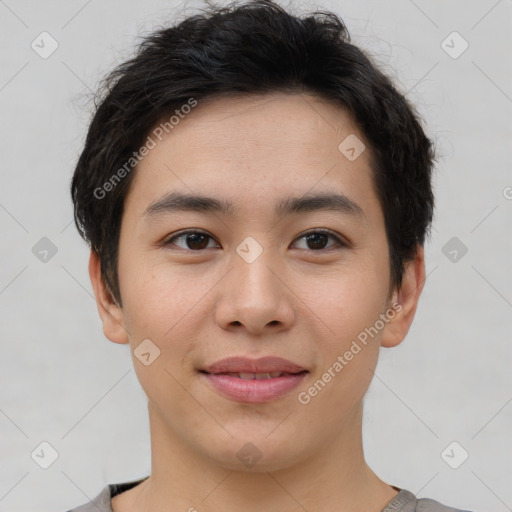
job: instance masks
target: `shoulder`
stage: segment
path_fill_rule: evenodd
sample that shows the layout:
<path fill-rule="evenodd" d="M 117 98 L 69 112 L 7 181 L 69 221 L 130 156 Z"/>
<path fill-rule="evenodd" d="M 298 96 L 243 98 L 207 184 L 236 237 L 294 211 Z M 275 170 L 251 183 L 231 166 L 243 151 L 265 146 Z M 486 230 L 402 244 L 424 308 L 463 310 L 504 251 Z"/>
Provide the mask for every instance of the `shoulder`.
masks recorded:
<path fill-rule="evenodd" d="M 70 510 L 65 512 L 112 512 L 111 501 L 113 497 L 134 487 L 149 477 L 147 475 L 146 477 L 128 482 L 109 484 L 105 486 L 97 496 L 88 502 Z"/>
<path fill-rule="evenodd" d="M 111 485 L 106 485 L 98 495 L 90 501 L 86 503 L 67 511 L 68 512 L 112 512 L 111 505 Z"/>
<path fill-rule="evenodd" d="M 430 498 L 422 498 L 418 499 L 413 493 L 405 489 L 400 489 L 399 493 L 392 500 L 385 508 L 382 512 L 472 512 L 470 511 L 450 507 Z"/>
<path fill-rule="evenodd" d="M 415 512 L 472 512 L 470 511 L 453 508 L 440 503 L 432 499 L 426 498 L 422 498 L 417 500 L 416 509 L 415 507 Z"/>

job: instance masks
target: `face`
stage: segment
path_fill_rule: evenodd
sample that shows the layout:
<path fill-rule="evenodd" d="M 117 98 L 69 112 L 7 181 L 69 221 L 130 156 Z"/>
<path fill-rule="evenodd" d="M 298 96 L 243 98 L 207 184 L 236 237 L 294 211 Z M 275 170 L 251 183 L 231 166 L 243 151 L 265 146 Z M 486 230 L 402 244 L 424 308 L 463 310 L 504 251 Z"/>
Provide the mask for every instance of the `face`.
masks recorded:
<path fill-rule="evenodd" d="M 130 344 L 135 370 L 149 402 L 153 430 L 226 468 L 242 468 L 241 448 L 264 456 L 255 468 L 266 471 L 297 464 L 357 430 L 362 398 L 371 380 L 381 343 L 391 347 L 405 336 L 411 317 L 392 304 L 401 296 L 390 293 L 390 266 L 383 214 L 373 187 L 369 146 L 354 160 L 365 138 L 349 115 L 341 108 L 313 96 L 276 93 L 257 97 L 226 98 L 200 103 L 140 162 L 126 200 L 120 236 L 118 270 L 122 309 L 110 303 L 102 312 L 105 333 L 113 342 Z M 269 356 L 280 357 L 298 366 L 292 375 L 248 382 L 238 376 L 210 377 L 203 370 L 228 356 L 253 360 Z M 177 194 L 202 196 L 213 199 L 194 208 L 186 201 L 176 201 Z M 139 344 L 145 353 L 145 365 L 137 356 Z M 348 147 L 339 145 L 350 136 Z M 285 208 L 296 199 L 296 208 Z M 229 209 L 216 208 L 229 202 Z"/>

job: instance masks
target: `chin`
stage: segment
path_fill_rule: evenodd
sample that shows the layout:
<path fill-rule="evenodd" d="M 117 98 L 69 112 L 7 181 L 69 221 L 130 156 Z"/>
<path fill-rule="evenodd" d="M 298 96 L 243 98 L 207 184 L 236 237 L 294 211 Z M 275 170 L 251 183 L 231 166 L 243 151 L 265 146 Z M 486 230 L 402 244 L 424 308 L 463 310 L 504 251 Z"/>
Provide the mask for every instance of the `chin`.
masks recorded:
<path fill-rule="evenodd" d="M 295 439 L 284 428 L 280 433 L 276 427 L 279 423 L 274 421 L 271 426 L 264 431 L 244 428 L 237 431 L 227 428 L 229 432 L 233 434 L 233 438 L 226 439 L 219 441 L 217 446 L 210 444 L 207 451 L 210 458 L 218 463 L 218 465 L 230 470 L 259 473 L 283 470 L 292 466 L 307 456 L 297 450 L 297 446 L 305 446 L 302 442 Z"/>

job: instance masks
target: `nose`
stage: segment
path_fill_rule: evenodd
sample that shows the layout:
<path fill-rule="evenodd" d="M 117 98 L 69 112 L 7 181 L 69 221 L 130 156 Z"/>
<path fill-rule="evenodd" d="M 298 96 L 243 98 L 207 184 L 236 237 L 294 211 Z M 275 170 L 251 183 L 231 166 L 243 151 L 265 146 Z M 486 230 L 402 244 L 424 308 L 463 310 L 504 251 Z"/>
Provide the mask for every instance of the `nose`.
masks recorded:
<path fill-rule="evenodd" d="M 289 329 L 295 319 L 295 311 L 293 307 L 293 300 L 294 296 L 291 290 L 291 283 L 287 283 L 283 271 L 275 259 L 269 257 L 268 252 L 264 251 L 255 261 L 250 263 L 241 258 L 237 253 L 233 255 L 232 269 L 226 276 L 220 289 L 220 298 L 217 303 L 216 316 L 217 323 L 221 328 L 232 331 L 245 329 L 249 334 L 260 335 L 266 331 L 274 333 Z"/>

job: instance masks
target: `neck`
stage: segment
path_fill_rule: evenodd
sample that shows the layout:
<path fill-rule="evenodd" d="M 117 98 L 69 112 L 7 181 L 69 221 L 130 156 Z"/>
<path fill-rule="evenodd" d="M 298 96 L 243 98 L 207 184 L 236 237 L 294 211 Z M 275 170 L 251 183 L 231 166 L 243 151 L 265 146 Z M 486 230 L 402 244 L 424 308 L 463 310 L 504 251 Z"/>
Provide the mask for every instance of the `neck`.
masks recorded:
<path fill-rule="evenodd" d="M 226 466 L 194 450 L 175 432 L 171 432 L 161 416 L 150 404 L 149 410 L 152 450 L 152 469 L 150 478 L 134 488 L 112 499 L 113 512 L 145 512 L 168 509 L 208 512 L 234 512 L 242 509 L 248 512 L 265 511 L 293 512 L 297 511 L 380 512 L 398 491 L 380 480 L 365 462 L 362 445 L 362 403 L 357 407 L 342 429 L 336 441 L 325 445 L 308 458 L 286 464 L 282 463 L 266 470 L 258 463 L 248 469 L 243 470 Z"/>

